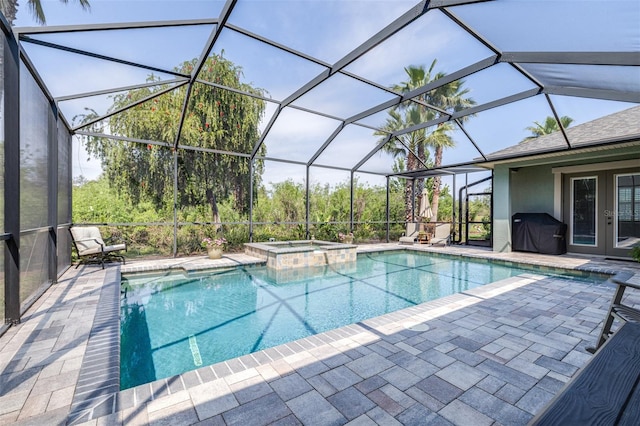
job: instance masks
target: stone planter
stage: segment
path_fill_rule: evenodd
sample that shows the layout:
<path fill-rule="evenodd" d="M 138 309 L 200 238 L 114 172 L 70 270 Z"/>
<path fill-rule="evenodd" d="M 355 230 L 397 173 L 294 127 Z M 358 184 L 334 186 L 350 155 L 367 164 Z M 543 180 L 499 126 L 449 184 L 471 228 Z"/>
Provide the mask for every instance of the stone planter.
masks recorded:
<path fill-rule="evenodd" d="M 210 259 L 219 259 L 222 257 L 223 251 L 222 247 L 212 247 L 208 249 L 208 255 Z"/>

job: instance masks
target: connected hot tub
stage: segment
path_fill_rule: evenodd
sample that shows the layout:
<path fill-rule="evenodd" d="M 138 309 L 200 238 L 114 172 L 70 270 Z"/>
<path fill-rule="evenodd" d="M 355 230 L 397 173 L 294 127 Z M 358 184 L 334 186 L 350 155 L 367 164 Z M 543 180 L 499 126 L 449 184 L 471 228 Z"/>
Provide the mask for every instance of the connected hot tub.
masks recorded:
<path fill-rule="evenodd" d="M 352 262 L 356 262 L 356 245 L 332 242 L 313 240 L 302 240 L 298 241 L 287 241 L 256 243 L 245 243 L 245 254 L 264 259 L 267 263 L 267 267 L 278 270 L 327 265 Z"/>

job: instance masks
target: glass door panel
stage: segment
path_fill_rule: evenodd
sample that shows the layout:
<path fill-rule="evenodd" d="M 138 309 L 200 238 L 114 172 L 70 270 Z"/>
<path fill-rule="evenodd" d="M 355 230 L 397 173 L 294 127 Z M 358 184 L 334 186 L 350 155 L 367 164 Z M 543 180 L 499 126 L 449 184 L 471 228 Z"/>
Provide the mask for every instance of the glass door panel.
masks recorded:
<path fill-rule="evenodd" d="M 575 245 L 590 246 L 597 246 L 597 237 L 596 233 L 597 225 L 597 177 L 582 177 L 571 179 L 571 244 Z"/>
<path fill-rule="evenodd" d="M 615 195 L 616 193 L 615 210 L 612 212 L 615 219 L 615 236 L 614 247 L 619 248 L 628 249 L 632 247 L 640 241 L 640 173 L 626 174 L 616 175 L 615 183 L 616 187 Z"/>

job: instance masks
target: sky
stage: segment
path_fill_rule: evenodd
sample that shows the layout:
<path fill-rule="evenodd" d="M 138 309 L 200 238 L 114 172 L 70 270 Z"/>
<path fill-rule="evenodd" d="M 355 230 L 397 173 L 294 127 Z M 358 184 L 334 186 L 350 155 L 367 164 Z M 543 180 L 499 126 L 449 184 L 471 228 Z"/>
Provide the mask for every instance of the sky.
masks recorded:
<path fill-rule="evenodd" d="M 416 4 L 416 0 L 276 0 L 239 0 L 227 22 L 318 59 L 320 65 L 224 28 L 213 50 L 243 67 L 243 80 L 265 90 L 273 100 L 282 100 L 337 61 Z M 505 0 L 450 8 L 452 14 L 482 33 L 498 49 L 508 51 L 638 51 L 640 47 L 640 2 L 633 0 L 609 1 L 550 1 Z M 347 66 L 344 70 L 386 87 L 406 80 L 405 66 L 414 65 L 428 66 L 437 58 L 435 72 L 450 73 L 493 55 L 490 49 L 464 31 L 441 11 L 433 10 Z M 67 34 L 39 35 L 34 38 L 167 69 L 199 55 L 213 27 L 204 25 L 167 29 L 153 29 Z M 150 71 L 26 43 L 26 50 L 54 97 L 138 84 L 146 80 Z M 91 12 L 83 11 L 74 1 L 42 0 L 48 25 L 53 25 L 217 18 L 224 1 L 111 1 L 91 0 Z M 526 128 L 552 114 L 544 95 L 478 113 L 464 123 L 465 129 L 485 154 L 516 144 L 529 134 Z M 268 157 L 306 162 L 341 122 L 294 109 L 284 109 L 265 140 Z M 389 94 L 339 72 L 292 103 L 297 106 L 321 111 L 345 119 L 392 98 Z M 531 68 L 550 84 L 561 83 L 566 85 L 597 84 L 640 92 L 640 76 L 636 67 L 546 67 L 536 65 Z M 481 104 L 537 87 L 509 64 L 502 63 L 464 78 L 469 97 Z M 379 140 L 371 128 L 349 125 L 316 161 L 320 164 L 352 168 Z M 550 95 L 559 115 L 572 117 L 575 125 L 633 106 L 629 103 Z M 445 152 L 444 164 L 465 163 L 481 156 L 466 135 L 459 129 L 452 134 L 457 146 Z M 88 106 L 105 113 L 111 102 L 108 96 L 102 96 L 59 103 L 60 109 L 70 122 Z M 270 161 L 262 180 L 267 183 L 289 179 L 304 181 L 304 167 Z M 74 174 L 93 179 L 100 173 L 99 165 L 74 141 Z M 377 153 L 362 167 L 369 171 L 390 173 L 393 159 L 388 153 Z M 314 168 L 313 179 L 332 184 L 344 181 L 345 172 Z M 19 10 L 16 26 L 36 26 L 24 5 Z M 387 118 L 386 110 L 360 121 L 369 126 L 382 126 Z M 363 173 L 361 181 L 382 185 L 385 178 Z M 260 127 L 264 129 L 276 108 L 271 102 Z M 170 75 L 154 73 L 158 78 L 171 79 Z"/>

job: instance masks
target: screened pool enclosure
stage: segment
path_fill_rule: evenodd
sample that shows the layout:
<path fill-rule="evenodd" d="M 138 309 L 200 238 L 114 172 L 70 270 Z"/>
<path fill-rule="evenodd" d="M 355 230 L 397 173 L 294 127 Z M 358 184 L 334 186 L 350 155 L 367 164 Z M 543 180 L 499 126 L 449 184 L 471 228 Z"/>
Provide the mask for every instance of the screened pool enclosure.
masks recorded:
<path fill-rule="evenodd" d="M 141 254 L 182 255 L 196 252 L 202 236 L 225 236 L 231 244 L 278 239 L 332 238 L 353 231 L 357 241 L 396 241 L 408 221 L 424 219 L 419 202 L 427 196 L 431 221 L 454 221 L 457 241 L 473 239 L 464 227 L 461 200 L 478 200 L 470 223 L 481 232 L 491 233 L 491 211 L 497 195 L 490 197 L 492 166 L 520 158 L 555 158 L 566 153 L 637 147 L 640 135 L 640 5 L 637 0 L 603 1 L 416 0 L 298 1 L 199 1 L 154 2 L 90 1 L 87 9 L 75 2 L 41 2 L 47 25 L 40 25 L 26 3 L 4 2 L 2 20 L 0 131 L 3 241 L 0 315 L 6 324 L 18 323 L 23 312 L 72 262 L 69 228 L 73 224 L 98 224 L 108 234 L 125 240 Z M 567 129 L 626 111 L 637 125 L 615 124 L 596 132 L 572 132 Z M 554 131 L 554 143 L 536 144 L 534 138 Z M 640 192 L 628 202 L 640 221 Z"/>

